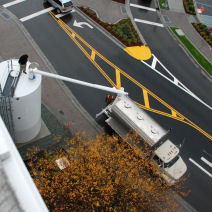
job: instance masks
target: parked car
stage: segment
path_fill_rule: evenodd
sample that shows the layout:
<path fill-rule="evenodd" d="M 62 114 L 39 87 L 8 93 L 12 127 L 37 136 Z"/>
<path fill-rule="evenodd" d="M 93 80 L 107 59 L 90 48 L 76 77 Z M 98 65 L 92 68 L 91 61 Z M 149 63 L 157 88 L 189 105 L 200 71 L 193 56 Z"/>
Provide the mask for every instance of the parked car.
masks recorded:
<path fill-rule="evenodd" d="M 71 0 L 44 0 L 44 2 L 49 2 L 55 9 L 56 7 L 56 12 L 59 13 L 66 13 L 72 11 L 73 8 L 73 4 Z"/>

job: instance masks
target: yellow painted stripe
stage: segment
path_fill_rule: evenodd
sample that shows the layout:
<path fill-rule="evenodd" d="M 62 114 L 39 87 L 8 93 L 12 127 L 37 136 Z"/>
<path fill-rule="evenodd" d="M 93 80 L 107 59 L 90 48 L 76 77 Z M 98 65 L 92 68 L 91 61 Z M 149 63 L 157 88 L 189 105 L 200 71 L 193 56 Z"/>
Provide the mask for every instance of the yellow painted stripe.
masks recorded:
<path fill-rule="evenodd" d="M 194 128 L 204 135 L 205 136 L 211 140 L 212 140 L 212 136 L 208 133 L 206 132 L 202 129 L 189 120 L 187 118 L 183 119 L 180 117 L 174 117 L 170 114 L 160 111 L 150 108 L 146 107 L 147 106 L 142 105 L 139 103 L 135 102 L 137 105 L 143 109 L 159 114 L 167 117 L 172 118 L 188 125 Z"/>
<path fill-rule="evenodd" d="M 147 60 L 151 58 L 152 54 L 150 48 L 147 46 L 129 46 L 131 47 L 127 47 L 124 49 L 129 55 L 138 60 Z"/>
<path fill-rule="evenodd" d="M 118 69 L 120 73 L 131 81 L 138 86 L 143 89 L 144 94 L 145 106 L 138 104 L 138 105 L 144 109 L 163 115 L 177 120 L 189 125 L 197 130 L 203 134 L 211 140 L 212 140 L 212 136 L 203 130 L 181 114 L 153 93 L 146 88 L 125 72 L 112 63 L 103 56 L 98 52 L 84 40 L 73 30 L 60 19 L 57 21 L 52 12 L 48 12 L 54 19 L 64 30 L 69 36 L 76 44 L 83 52 L 89 59 L 94 65 L 102 74 L 109 82 L 112 86 L 118 88 L 118 82 L 117 85 L 116 85 L 101 68 L 92 58 L 79 43 L 75 38 L 74 40 L 75 36 L 77 38 L 89 48 L 90 48 L 92 52 L 95 51 L 95 55 L 97 55 L 101 58 L 112 67 L 113 67 L 117 75 L 117 69 Z M 149 104 L 148 95 L 150 95 L 172 111 L 172 114 L 165 113 L 161 111 L 153 110 L 155 109 L 150 108 Z M 73 33 L 74 37 L 73 39 L 72 35 Z M 121 79 L 120 81 L 120 86 L 121 84 Z M 72 34 L 69 33 L 71 32 Z"/>
<path fill-rule="evenodd" d="M 61 22 L 63 21 L 57 20 L 56 20 L 61 27 L 61 28 L 65 29 L 64 30 L 69 36 L 76 44 L 89 59 L 94 65 L 102 74 L 110 83 L 112 86 L 117 88 L 116 84 L 112 81 L 109 77 L 101 68 L 96 62 L 92 60 L 90 56 L 86 51 L 79 43 L 75 38 L 73 38 L 71 33 L 67 30 L 66 25 L 65 23 L 65 25 Z M 77 33 L 76 36 L 77 38 Z"/>
<path fill-rule="evenodd" d="M 121 82 L 120 73 L 119 69 L 116 69 L 116 84 L 118 89 L 122 88 L 121 87 Z"/>
<path fill-rule="evenodd" d="M 95 52 L 96 51 L 92 50 L 91 58 L 94 62 L 95 58 Z"/>
<path fill-rule="evenodd" d="M 170 112 L 172 112 L 172 116 L 177 117 L 177 113 L 173 110 Z"/>
<path fill-rule="evenodd" d="M 149 108 L 150 108 L 148 94 L 147 92 L 144 88 L 143 90 L 144 102 L 146 107 Z"/>
<path fill-rule="evenodd" d="M 72 33 L 72 37 L 75 38 L 76 34 L 74 33 Z"/>

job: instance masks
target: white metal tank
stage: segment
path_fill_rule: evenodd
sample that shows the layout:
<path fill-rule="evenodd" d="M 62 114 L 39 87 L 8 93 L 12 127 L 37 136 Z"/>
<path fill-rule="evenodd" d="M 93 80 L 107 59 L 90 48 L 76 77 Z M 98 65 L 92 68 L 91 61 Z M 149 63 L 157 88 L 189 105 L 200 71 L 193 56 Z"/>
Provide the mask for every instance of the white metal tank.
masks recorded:
<path fill-rule="evenodd" d="M 31 140 L 37 136 L 40 130 L 41 126 L 41 84 L 42 80 L 41 75 L 37 75 L 33 78 L 34 77 L 29 76 L 29 67 L 31 63 L 27 62 L 26 70 L 27 74 L 21 73 L 16 87 L 14 93 L 11 98 L 12 114 L 14 126 L 15 142 L 18 143 L 23 143 L 27 142 Z M 18 60 L 12 59 L 14 60 L 9 60 L 4 62 L 0 64 L 0 79 L 3 92 L 5 87 L 5 91 L 2 95 L 7 95 L 7 90 L 9 91 L 10 86 L 7 86 L 8 78 L 13 78 L 18 75 L 20 70 L 20 66 Z M 2 74 L 4 69 L 6 73 Z M 2 79 L 5 78 L 6 82 Z"/>

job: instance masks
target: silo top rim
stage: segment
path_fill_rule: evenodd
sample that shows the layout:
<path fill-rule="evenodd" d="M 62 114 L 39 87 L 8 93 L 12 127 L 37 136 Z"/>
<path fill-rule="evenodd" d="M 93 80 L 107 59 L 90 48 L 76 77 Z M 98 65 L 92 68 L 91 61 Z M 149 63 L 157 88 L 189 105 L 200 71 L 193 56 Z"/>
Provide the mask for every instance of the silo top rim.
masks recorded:
<path fill-rule="evenodd" d="M 32 63 L 28 62 L 27 61 L 26 68 L 26 73 L 28 74 L 21 73 L 20 77 L 15 90 L 14 97 L 14 98 L 18 98 L 26 96 L 32 93 L 40 86 L 41 82 L 41 77 L 40 75 L 36 75 L 36 78 L 32 80 L 29 79 L 29 65 Z M 17 59 L 11 59 L 13 60 L 8 60 L 1 63 L 0 64 L 0 76 L 4 76 L 5 80 L 4 78 L 5 82 L 9 77 L 13 77 L 17 76 L 20 70 L 20 66 Z"/>

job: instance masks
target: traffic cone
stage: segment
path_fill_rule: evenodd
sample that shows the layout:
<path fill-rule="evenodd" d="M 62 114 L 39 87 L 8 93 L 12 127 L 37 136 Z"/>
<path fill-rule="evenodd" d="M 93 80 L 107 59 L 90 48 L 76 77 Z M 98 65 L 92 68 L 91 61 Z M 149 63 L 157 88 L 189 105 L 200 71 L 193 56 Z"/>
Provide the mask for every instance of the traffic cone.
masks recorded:
<path fill-rule="evenodd" d="M 66 126 L 69 127 L 71 126 L 71 123 L 69 121 Z"/>

